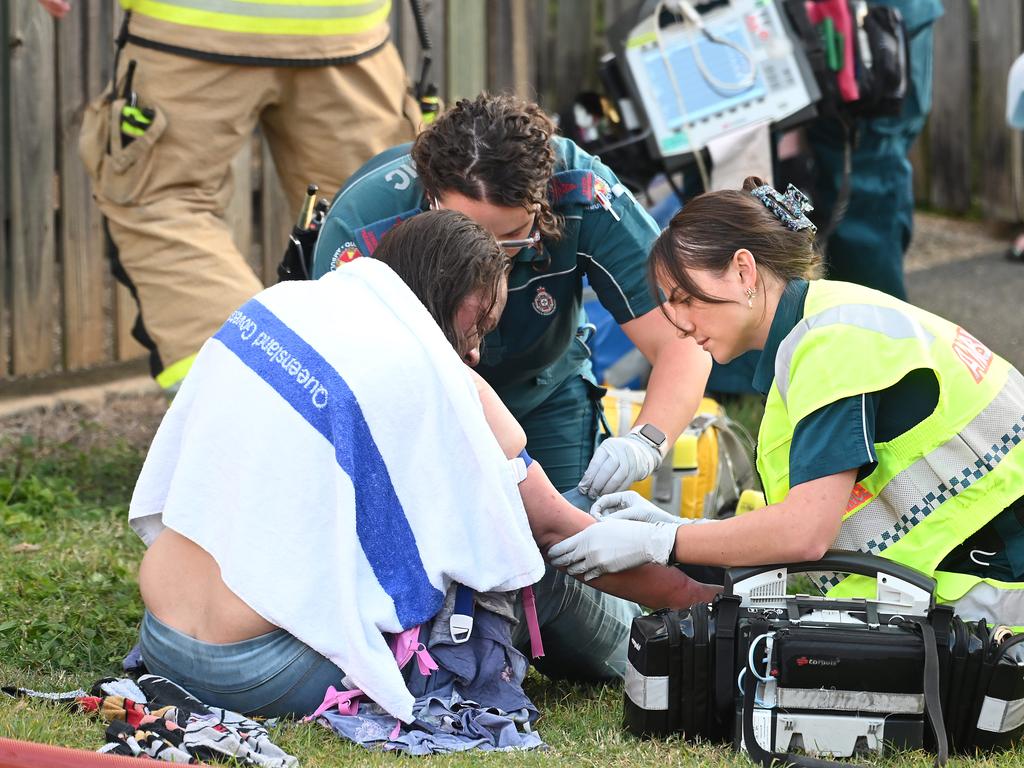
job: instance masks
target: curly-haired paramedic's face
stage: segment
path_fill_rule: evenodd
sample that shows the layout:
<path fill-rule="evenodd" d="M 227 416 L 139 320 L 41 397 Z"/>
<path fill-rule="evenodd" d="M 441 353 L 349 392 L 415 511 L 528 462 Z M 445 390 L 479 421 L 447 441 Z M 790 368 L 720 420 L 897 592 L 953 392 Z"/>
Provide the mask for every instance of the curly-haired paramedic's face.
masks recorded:
<path fill-rule="evenodd" d="M 536 232 L 536 211 L 529 207 L 505 206 L 471 198 L 456 191 L 446 191 L 438 197 L 434 204 L 438 208 L 459 211 L 493 234 L 499 242 L 529 239 Z M 513 257 L 519 249 L 506 249 L 506 253 Z"/>
<path fill-rule="evenodd" d="M 473 368 L 480 363 L 480 349 L 484 336 L 496 328 L 507 301 L 507 279 L 503 277 L 500 281 L 493 305 L 488 312 L 486 307 L 490 301 L 490 292 L 482 289 L 468 295 L 457 310 L 455 320 L 456 328 L 464 340 L 461 349 L 457 350 L 464 361 Z"/>

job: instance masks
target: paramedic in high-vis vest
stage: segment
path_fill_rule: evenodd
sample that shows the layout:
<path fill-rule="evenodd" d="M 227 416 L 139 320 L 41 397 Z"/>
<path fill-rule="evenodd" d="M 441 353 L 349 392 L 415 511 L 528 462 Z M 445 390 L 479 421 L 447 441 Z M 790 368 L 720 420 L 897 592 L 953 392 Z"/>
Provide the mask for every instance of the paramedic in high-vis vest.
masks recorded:
<path fill-rule="evenodd" d="M 1024 377 L 962 327 L 885 294 L 853 284 L 814 279 L 819 269 L 806 197 L 792 186 L 784 195 L 750 177 L 740 191 L 719 191 L 696 197 L 672 221 L 653 248 L 650 269 L 668 300 L 666 309 L 679 329 L 724 363 L 751 349 L 763 350 L 752 384 L 768 397 L 758 439 L 757 462 L 769 506 L 729 520 L 684 525 L 634 497 L 616 494 L 600 500 L 593 511 L 603 522 L 551 548 L 551 562 L 587 578 L 648 562 L 679 562 L 729 566 L 817 560 L 830 548 L 868 552 L 917 569 L 936 578 L 938 601 L 951 604 L 962 617 L 1018 626 L 1024 622 Z M 832 596 L 874 597 L 874 581 L 819 573 L 818 584 Z"/>
<path fill-rule="evenodd" d="M 380 238 L 399 223 L 432 208 L 459 210 L 493 233 L 513 258 L 506 307 L 496 328 L 485 338 L 475 370 L 491 385 L 527 433 L 528 449 L 560 492 L 575 488 L 595 496 L 622 489 L 652 473 L 693 415 L 702 397 L 711 359 L 690 340 L 680 337 L 647 289 L 646 256 L 658 233 L 656 225 L 608 167 L 567 139 L 555 136 L 553 121 L 536 105 L 509 95 L 485 95 L 459 101 L 419 135 L 414 144 L 395 147 L 372 159 L 349 180 L 332 202 L 315 249 L 314 277 L 319 277 L 357 257 L 372 255 Z M 550 567 L 535 591 L 546 653 L 537 666 L 547 675 L 585 679 L 609 679 L 617 674 L 637 605 L 598 592 Z M 631 435 L 605 439 L 595 451 L 601 393 L 591 369 L 586 316 L 582 309 L 583 277 L 629 337 L 653 365 L 646 398 Z M 525 643 L 525 626 L 516 639 Z"/>
<path fill-rule="evenodd" d="M 225 212 L 232 195 L 231 161 L 250 143 L 257 124 L 267 141 L 294 219 L 308 184 L 313 181 L 331 195 L 358 166 L 383 149 L 414 137 L 420 119 L 399 54 L 389 40 L 390 0 L 367 0 L 356 3 L 314 3 L 283 0 L 270 5 L 260 0 L 121 0 L 126 20 L 119 35 L 115 77 L 105 93 L 90 104 L 83 121 L 80 150 L 93 181 L 94 192 L 118 250 L 112 265 L 114 276 L 129 287 L 140 311 L 132 334 L 150 351 L 151 373 L 169 394 L 175 392 L 201 345 L 235 309 L 263 287 L 247 260 L 248 244 L 236 243 Z M 48 11 L 61 16 L 67 4 L 47 2 Z M 85 13 L 84 2 L 70 11 Z"/>

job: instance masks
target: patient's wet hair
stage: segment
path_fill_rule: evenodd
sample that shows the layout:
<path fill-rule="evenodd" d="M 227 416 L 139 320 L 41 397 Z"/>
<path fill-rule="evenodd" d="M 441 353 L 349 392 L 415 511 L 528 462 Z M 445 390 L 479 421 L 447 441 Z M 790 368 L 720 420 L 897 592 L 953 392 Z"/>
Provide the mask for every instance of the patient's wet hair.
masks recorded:
<path fill-rule="evenodd" d="M 531 211 L 536 210 L 538 227 L 545 238 L 554 240 L 561 237 L 563 222 L 551 206 L 547 190 L 554 171 L 556 158 L 551 139 L 556 131 L 553 121 L 538 105 L 508 93 L 494 94 L 482 93 L 474 99 L 460 99 L 416 138 L 411 152 L 420 180 L 429 199 L 438 199 L 451 190 L 471 199 L 505 207 L 523 207 Z"/>
<path fill-rule="evenodd" d="M 488 317 L 496 302 L 502 281 L 506 280 L 511 261 L 492 234 L 461 213 L 450 210 L 433 210 L 419 214 L 403 222 L 385 234 L 372 256 L 385 263 L 401 277 L 426 308 L 460 356 L 464 356 L 471 347 L 470 338 L 460 332 L 455 321 L 459 308 L 468 297 L 480 291 L 484 293 L 477 322 L 478 338 L 483 336 Z"/>

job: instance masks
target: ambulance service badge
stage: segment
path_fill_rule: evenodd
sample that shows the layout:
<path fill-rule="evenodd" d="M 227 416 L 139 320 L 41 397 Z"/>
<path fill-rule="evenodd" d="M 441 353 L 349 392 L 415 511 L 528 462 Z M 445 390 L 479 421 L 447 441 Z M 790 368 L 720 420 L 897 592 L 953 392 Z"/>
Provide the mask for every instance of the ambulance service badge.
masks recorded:
<path fill-rule="evenodd" d="M 554 313 L 556 309 L 556 301 L 552 295 L 542 286 L 538 286 L 537 291 L 532 303 L 532 307 L 539 315 L 548 316 Z"/>

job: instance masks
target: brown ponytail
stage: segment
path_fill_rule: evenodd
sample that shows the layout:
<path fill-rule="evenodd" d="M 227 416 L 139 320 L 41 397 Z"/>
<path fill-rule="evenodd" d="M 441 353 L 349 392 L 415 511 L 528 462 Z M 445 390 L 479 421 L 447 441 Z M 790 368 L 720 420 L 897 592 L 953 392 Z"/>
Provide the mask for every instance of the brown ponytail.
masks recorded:
<path fill-rule="evenodd" d="M 648 266 L 650 280 L 657 297 L 656 278 L 660 276 L 689 296 L 706 303 L 724 303 L 721 298 L 707 295 L 690 279 L 687 270 L 707 271 L 720 276 L 728 268 L 736 251 L 742 248 L 751 251 L 759 269 L 766 270 L 784 283 L 796 278 L 815 279 L 822 275 L 822 258 L 815 245 L 814 232 L 808 229 L 795 231 L 788 228 L 750 192 L 764 183 L 759 177 L 745 178 L 741 190 L 725 190 L 706 193 L 693 198 L 672 219 L 653 245 Z"/>

